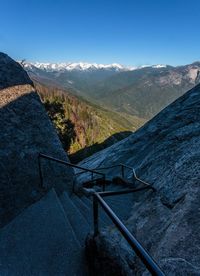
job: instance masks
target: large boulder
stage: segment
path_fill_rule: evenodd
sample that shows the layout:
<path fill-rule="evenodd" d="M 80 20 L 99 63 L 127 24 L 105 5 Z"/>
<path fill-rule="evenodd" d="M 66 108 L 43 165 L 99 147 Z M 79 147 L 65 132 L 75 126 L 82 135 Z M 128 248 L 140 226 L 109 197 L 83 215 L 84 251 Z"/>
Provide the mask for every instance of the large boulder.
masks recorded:
<path fill-rule="evenodd" d="M 38 158 L 39 151 L 67 161 L 69 161 L 63 149 L 56 133 L 48 117 L 37 93 L 32 85 L 32 83 L 27 74 L 19 64 L 4 54 L 0 53 L 0 145 L 0 225 L 2 226 L 24 209 L 26 207 L 41 198 L 44 193 L 53 186 L 60 192 L 66 189 L 69 193 L 72 189 L 73 173 L 71 168 L 52 162 L 45 160 L 41 162 L 44 178 L 44 184 L 41 188 L 41 181 L 39 173 Z"/>
<path fill-rule="evenodd" d="M 151 254 L 157 261 L 165 271 L 167 275 L 200 275 L 200 196 L 200 187 L 199 183 L 200 175 L 200 85 L 198 85 L 166 108 L 144 126 L 135 133 L 124 140 L 90 157 L 78 164 L 92 168 L 112 165 L 123 163 L 135 168 L 137 173 L 140 178 L 150 183 L 156 188 L 156 192 L 150 191 L 135 193 L 134 201 L 128 202 L 124 202 L 124 205 L 131 204 L 132 210 L 127 225 L 129 229 Z M 125 242 L 114 231 L 111 238 L 111 233 L 105 233 L 97 243 L 100 249 L 102 243 L 108 245 L 109 249 L 118 246 L 118 255 L 122 253 L 121 246 Z M 126 261 L 129 272 L 136 267 L 140 267 L 140 274 L 144 270 L 138 262 L 138 258 L 128 261 L 129 251 L 123 250 L 123 262 Z M 106 172 L 111 176 L 115 176 L 118 172 L 114 168 Z M 130 177 L 132 173 L 131 170 L 126 170 L 126 176 Z M 127 245 L 123 248 L 128 248 Z"/>

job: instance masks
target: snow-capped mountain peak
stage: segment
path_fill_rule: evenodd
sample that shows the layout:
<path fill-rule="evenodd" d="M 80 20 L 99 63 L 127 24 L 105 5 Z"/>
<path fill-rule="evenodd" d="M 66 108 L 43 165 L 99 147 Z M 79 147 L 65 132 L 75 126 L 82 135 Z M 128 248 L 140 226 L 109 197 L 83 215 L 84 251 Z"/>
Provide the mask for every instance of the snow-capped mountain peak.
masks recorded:
<path fill-rule="evenodd" d="M 50 63 L 32 62 L 26 62 L 25 64 L 24 62 L 24 67 L 27 68 L 36 67 L 36 68 L 48 71 L 64 71 L 83 70 L 99 70 L 103 69 L 119 71 L 126 71 L 133 70 L 133 67 L 124 66 L 117 63 L 109 64 L 102 64 L 92 63 L 78 62 L 72 63 L 74 62 L 62 63 Z"/>
<path fill-rule="evenodd" d="M 122 71 L 132 71 L 137 69 L 141 69 L 146 67 L 159 68 L 166 67 L 166 65 L 162 65 L 160 64 L 156 65 L 152 65 L 132 66 L 125 66 L 117 63 L 107 64 L 88 63 L 84 62 L 70 62 L 54 63 L 30 62 L 26 62 L 22 64 L 25 68 L 26 69 L 31 69 L 35 67 L 49 72 L 58 71 L 79 71 L 100 70 L 112 70 L 121 72 Z"/>

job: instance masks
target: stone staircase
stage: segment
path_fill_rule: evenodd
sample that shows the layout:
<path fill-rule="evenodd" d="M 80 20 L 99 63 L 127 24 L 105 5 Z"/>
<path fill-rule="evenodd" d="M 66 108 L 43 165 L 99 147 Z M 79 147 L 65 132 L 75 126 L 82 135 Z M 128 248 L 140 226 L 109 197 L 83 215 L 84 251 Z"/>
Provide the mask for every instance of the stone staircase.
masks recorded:
<path fill-rule="evenodd" d="M 0 275 L 81 275 L 85 275 L 86 268 L 84 260 L 84 256 L 82 248 L 72 226 L 54 189 L 52 189 L 48 194 L 39 201 L 26 209 L 10 223 L 1 229 L 0 234 Z"/>
<path fill-rule="evenodd" d="M 41 200 L 26 209 L 10 223 L 0 230 L 0 275 L 90 275 L 85 256 L 85 241 L 88 234 L 93 231 L 93 208 L 91 198 L 83 195 L 80 197 L 75 194 L 69 196 L 67 191 L 58 196 L 53 188 Z M 117 196 L 112 198 L 108 197 L 105 200 L 122 221 L 128 218 L 131 208 L 130 204 L 133 194 Z M 110 220 L 105 213 L 100 210 L 100 227 L 105 228 L 112 224 Z M 112 184 L 107 187 L 107 190 L 118 190 L 121 186 Z"/>

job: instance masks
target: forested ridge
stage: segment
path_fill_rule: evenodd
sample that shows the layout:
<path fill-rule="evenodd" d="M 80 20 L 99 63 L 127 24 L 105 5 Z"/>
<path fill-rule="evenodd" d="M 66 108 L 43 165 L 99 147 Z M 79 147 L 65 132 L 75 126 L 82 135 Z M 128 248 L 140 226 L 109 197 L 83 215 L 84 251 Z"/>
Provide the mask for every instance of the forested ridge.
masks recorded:
<path fill-rule="evenodd" d="M 35 86 L 40 95 L 48 114 L 56 128 L 57 132 L 65 150 L 69 155 L 72 162 L 77 162 L 99 150 L 108 146 L 128 136 L 131 132 L 139 127 L 144 121 L 135 118 L 131 118 L 132 122 L 116 113 L 105 110 L 72 95 L 66 91 L 55 87 L 48 87 L 35 81 Z"/>

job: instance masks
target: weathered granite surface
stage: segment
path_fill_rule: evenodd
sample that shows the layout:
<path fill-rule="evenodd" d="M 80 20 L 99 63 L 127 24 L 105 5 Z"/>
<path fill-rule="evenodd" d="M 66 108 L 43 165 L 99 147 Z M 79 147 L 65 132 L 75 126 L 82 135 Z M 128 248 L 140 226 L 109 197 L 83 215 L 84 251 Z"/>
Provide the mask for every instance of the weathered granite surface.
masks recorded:
<path fill-rule="evenodd" d="M 39 199 L 45 192 L 41 187 L 38 164 L 38 153 L 42 152 L 64 160 L 68 160 L 55 131 L 47 115 L 38 95 L 26 73 L 20 65 L 4 54 L 0 54 L 0 227 L 6 223 L 28 206 Z M 72 191 L 73 171 L 69 168 L 47 161 L 43 160 L 42 165 L 45 182 L 45 187 L 49 188 L 54 186 L 58 192 L 63 190 Z"/>
<path fill-rule="evenodd" d="M 117 164 L 124 163 L 135 168 L 139 177 L 152 184 L 157 190 L 157 192 L 145 191 L 135 194 L 135 199 L 131 202 L 124 202 L 124 205 L 131 204 L 132 210 L 127 225 L 130 230 L 151 254 L 164 270 L 167 275 L 200 275 L 200 172 L 200 84 L 166 108 L 144 126 L 131 136 L 120 142 L 104 150 L 81 162 L 79 165 L 92 168 Z M 104 251 L 114 252 L 112 258 L 121 255 L 122 264 L 126 259 L 126 265 L 123 264 L 125 275 L 132 275 L 136 266 L 139 276 L 146 270 L 140 264 L 137 258 L 128 259 L 130 249 L 115 231 L 112 234 L 105 233 L 97 242 L 98 247 L 102 248 L 102 244 L 108 244 L 108 249 Z M 116 170 L 110 170 L 108 173 L 110 177 L 116 174 Z M 127 170 L 127 176 L 132 173 Z M 119 249 L 124 245 L 124 251 Z M 115 251 L 109 249 L 115 247 Z"/>
<path fill-rule="evenodd" d="M 0 89 L 1 89 L 17 85 L 30 84 L 32 85 L 32 82 L 28 76 L 28 75 L 25 70 L 23 70 L 21 66 L 7 55 L 1 52 L 0 53 Z"/>

